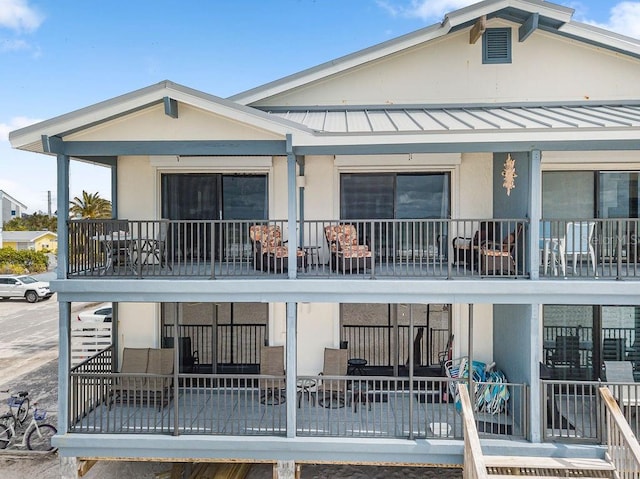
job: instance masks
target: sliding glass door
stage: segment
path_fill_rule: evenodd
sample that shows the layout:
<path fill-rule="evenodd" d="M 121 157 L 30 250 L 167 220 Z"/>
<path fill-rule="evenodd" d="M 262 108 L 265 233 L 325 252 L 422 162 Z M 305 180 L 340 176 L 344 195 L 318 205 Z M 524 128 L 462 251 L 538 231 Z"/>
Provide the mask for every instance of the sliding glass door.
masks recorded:
<path fill-rule="evenodd" d="M 177 253 L 183 257 L 210 259 L 212 250 L 217 258 L 230 259 L 250 256 L 251 249 L 248 229 L 250 220 L 264 220 L 268 218 L 268 195 L 266 175 L 231 175 L 200 173 L 188 174 L 163 174 L 161 178 L 162 190 L 162 217 L 173 220 L 190 220 L 173 229 L 172 244 Z M 209 220 L 226 220 L 212 228 Z"/>
<path fill-rule="evenodd" d="M 350 173 L 341 175 L 341 196 L 340 207 L 342 220 L 396 220 L 386 222 L 382 221 L 374 222 L 374 228 L 362 221 L 362 228 L 358 228 L 361 243 L 374 244 L 375 255 L 382 256 L 407 255 L 424 258 L 446 252 L 447 230 L 445 222 L 428 222 L 415 220 L 440 219 L 450 218 L 450 174 L 445 172 L 437 173 L 384 173 L 366 174 Z"/>

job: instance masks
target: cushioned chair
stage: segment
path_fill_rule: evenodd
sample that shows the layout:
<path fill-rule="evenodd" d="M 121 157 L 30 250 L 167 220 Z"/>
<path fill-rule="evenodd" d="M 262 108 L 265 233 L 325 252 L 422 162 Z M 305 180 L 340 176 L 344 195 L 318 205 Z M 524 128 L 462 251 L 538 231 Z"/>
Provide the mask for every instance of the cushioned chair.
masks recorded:
<path fill-rule="evenodd" d="M 318 381 L 317 396 L 317 401 L 320 406 L 328 408 L 337 408 L 345 406 L 346 398 L 346 379 L 323 379 Z M 344 349 L 339 349 L 325 348 L 323 370 L 320 376 L 347 376 L 348 364 L 348 350 Z"/>
<path fill-rule="evenodd" d="M 371 267 L 371 263 L 372 253 L 367 245 L 359 243 L 357 229 L 351 224 L 341 224 L 337 225 L 331 225 L 324 227 L 325 235 L 330 251 L 330 268 L 336 271 L 347 272 L 364 272 Z"/>
<path fill-rule="evenodd" d="M 265 271 L 277 273 L 282 273 L 288 271 L 288 247 L 283 244 L 281 231 L 279 226 L 275 225 L 252 225 L 249 230 L 250 238 L 253 245 L 254 263 L 255 269 Z M 306 252 L 299 248 L 296 250 L 297 264 L 298 269 L 306 268 L 307 265 Z"/>
<path fill-rule="evenodd" d="M 263 346 L 261 349 L 260 366 L 260 376 L 269 376 L 271 377 L 259 379 L 260 400 L 262 404 L 277 405 L 285 402 L 286 398 L 285 389 L 285 381 L 282 379 L 285 375 L 284 358 L 284 346 Z"/>
<path fill-rule="evenodd" d="M 604 338 L 602 348 L 602 357 L 603 361 L 623 361 L 625 354 L 625 338 Z"/>
<path fill-rule="evenodd" d="M 478 250 L 478 267 L 481 275 L 513 275 L 517 274 L 516 259 L 518 241 L 523 228 L 523 224 L 518 224 L 513 232 L 505 236 L 500 242 L 493 239 L 478 240 L 479 245 Z M 496 227 L 491 228 L 487 226 L 485 238 L 495 235 L 500 228 Z"/>

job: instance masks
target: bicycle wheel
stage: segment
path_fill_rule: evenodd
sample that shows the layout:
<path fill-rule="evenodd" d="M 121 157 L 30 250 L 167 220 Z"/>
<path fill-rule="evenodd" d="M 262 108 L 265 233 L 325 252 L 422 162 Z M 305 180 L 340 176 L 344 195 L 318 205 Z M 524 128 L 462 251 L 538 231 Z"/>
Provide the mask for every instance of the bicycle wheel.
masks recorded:
<path fill-rule="evenodd" d="M 17 426 L 16 420 L 14 416 L 11 414 L 5 414 L 1 416 L 0 417 L 0 425 L 8 429 L 8 436 L 10 437 L 12 436 L 12 432 L 10 431 L 15 431 Z"/>
<path fill-rule="evenodd" d="M 9 443 L 10 439 L 10 429 L 5 426 L 1 424 L 0 425 L 0 449 L 5 449 Z"/>
<path fill-rule="evenodd" d="M 51 442 L 51 438 L 57 433 L 57 429 L 53 426 L 48 424 L 42 424 L 31 430 L 27 438 L 27 448 L 31 450 L 48 451 L 53 449 Z"/>
<path fill-rule="evenodd" d="M 20 405 L 17 412 L 16 417 L 17 421 L 21 424 L 26 420 L 28 414 L 30 403 L 28 398 L 25 398 Z"/>

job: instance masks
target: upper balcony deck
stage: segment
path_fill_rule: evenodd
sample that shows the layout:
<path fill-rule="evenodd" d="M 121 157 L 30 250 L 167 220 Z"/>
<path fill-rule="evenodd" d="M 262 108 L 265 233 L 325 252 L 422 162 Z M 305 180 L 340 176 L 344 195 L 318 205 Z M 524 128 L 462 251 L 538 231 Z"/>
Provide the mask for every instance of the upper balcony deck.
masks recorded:
<path fill-rule="evenodd" d="M 302 279 L 423 279 L 427 280 L 499 278 L 510 279 L 640 279 L 640 262 L 636 237 L 640 219 L 544 220 L 540 225 L 534 242 L 528 219 L 464 219 L 376 220 L 318 220 L 297 222 L 296 277 Z M 283 279 L 289 277 L 288 222 L 283 220 L 70 220 L 67 279 L 113 278 L 128 279 Z M 533 265 L 538 274 L 531 274 Z"/>

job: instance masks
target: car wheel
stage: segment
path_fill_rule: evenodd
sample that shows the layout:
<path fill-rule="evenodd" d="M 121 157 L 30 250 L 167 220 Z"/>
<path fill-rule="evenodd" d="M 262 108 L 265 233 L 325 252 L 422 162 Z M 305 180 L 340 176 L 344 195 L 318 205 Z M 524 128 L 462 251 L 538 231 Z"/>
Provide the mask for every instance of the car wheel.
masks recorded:
<path fill-rule="evenodd" d="M 34 291 L 27 291 L 25 294 L 25 299 L 30 303 L 34 303 L 38 301 L 38 296 L 36 292 Z"/>

